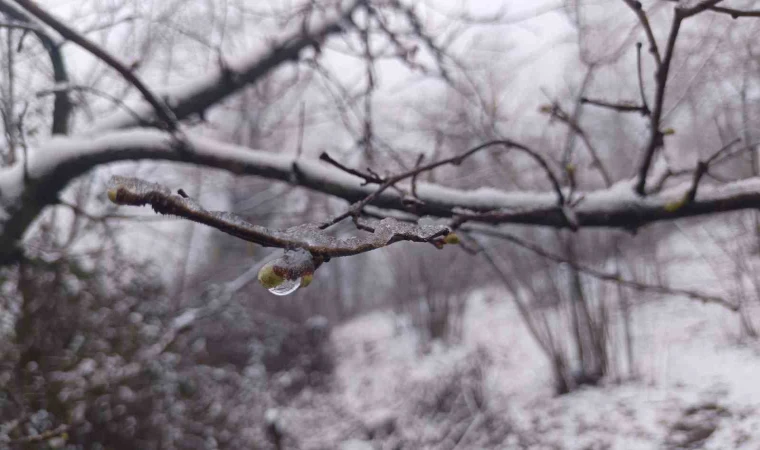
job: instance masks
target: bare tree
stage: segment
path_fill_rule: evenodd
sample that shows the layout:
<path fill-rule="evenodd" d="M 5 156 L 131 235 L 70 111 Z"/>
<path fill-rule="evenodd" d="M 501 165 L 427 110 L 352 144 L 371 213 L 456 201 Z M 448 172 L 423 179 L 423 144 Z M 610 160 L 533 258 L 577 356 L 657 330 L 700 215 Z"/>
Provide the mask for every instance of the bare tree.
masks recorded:
<path fill-rule="evenodd" d="M 146 19 L 123 8 L 103 12 L 106 21 L 62 20 L 31 0 L 0 0 L 3 76 L 0 110 L 5 141 L 0 170 L 0 266 L 15 288 L 7 309 L 20 297 L 14 362 L 18 385 L 39 388 L 25 411 L 52 409 L 60 419 L 79 411 L 59 398 L 62 392 L 77 401 L 113 382 L 134 391 L 163 364 L 167 377 L 185 373 L 170 351 L 173 347 L 195 348 L 203 363 L 241 365 L 246 353 L 233 350 L 216 360 L 204 345 L 219 345 L 222 339 L 204 341 L 187 331 L 209 313 L 219 313 L 239 283 L 192 298 L 209 305 L 183 304 L 169 311 L 126 310 L 104 316 L 118 336 L 94 343 L 81 355 L 70 349 L 79 329 L 95 333 L 98 315 L 79 317 L 61 306 L 70 300 L 93 295 L 92 310 L 117 294 L 133 302 L 144 293 L 125 282 L 108 295 L 87 280 L 72 251 L 80 241 L 103 273 L 138 270 L 121 260 L 112 221 L 135 218 L 112 204 L 91 212 L 104 177 L 84 178 L 95 169 L 126 161 L 158 161 L 217 169 L 236 176 L 256 176 L 260 186 L 286 186 L 274 196 L 296 187 L 342 200 L 338 212 L 316 201 L 296 224 L 277 221 L 278 207 L 253 217 L 206 209 L 188 195 L 192 182 L 113 177 L 106 194 L 117 205 L 150 205 L 156 212 L 196 221 L 262 247 L 284 251 L 257 273 L 264 286 L 284 292 L 334 270 L 345 276 L 331 286 L 337 292 L 351 285 L 346 261 L 374 262 L 368 258 L 412 243 L 482 253 L 511 292 L 530 330 L 554 365 L 559 390 L 611 373 L 610 305 L 600 298 L 617 298 L 624 313 L 631 307 L 623 289 L 674 294 L 739 309 L 740 292 L 728 300 L 718 294 L 671 287 L 659 280 L 641 280 L 624 267 L 608 268 L 586 262 L 584 229 L 615 229 L 634 233 L 656 222 L 760 208 L 760 183 L 752 123 L 757 105 L 753 104 L 754 10 L 725 7 L 720 0 L 679 3 L 609 2 L 630 11 L 630 34 L 616 32 L 614 51 L 597 56 L 592 25 L 582 2 L 573 2 L 572 17 L 580 38 L 582 79 L 571 81 L 567 96 L 540 100 L 545 105 L 507 114 L 497 100 L 508 82 L 495 76 L 481 78 L 456 49 L 475 22 L 507 25 L 516 19 L 503 15 L 478 19 L 463 13 L 445 19 L 456 26 L 444 32 L 425 16 L 425 5 L 397 0 L 304 2 L 267 14 L 240 1 L 228 8 L 273 24 L 278 33 L 228 57 L 219 48 L 229 14 L 210 7 L 188 21 L 211 16 L 208 34 L 196 33 L 166 15 Z M 157 51 L 150 43 L 186 38 L 209 50 L 210 69 L 200 76 L 190 67 L 183 85 L 159 91 L 140 69 L 141 59 L 123 60 L 104 42 L 90 36 L 93 30 L 110 30 L 129 41 L 138 32 L 119 34 L 118 25 L 147 20 L 139 47 L 145 59 Z M 389 141 L 390 129 L 409 125 L 379 107 L 385 64 L 399 65 L 446 92 L 433 118 L 447 125 L 420 130 L 424 149 Z M 445 284 L 435 257 L 421 271 L 405 273 L 410 284 L 419 282 L 430 336 L 440 338 L 461 326 L 463 284 L 486 278 L 462 273 L 471 263 L 452 264 Z M 725 68 L 714 55 L 741 46 L 740 90 L 709 102 L 726 108 L 715 133 L 695 124 L 693 131 L 675 126 L 679 106 L 697 116 L 700 109 L 693 93 L 724 81 L 714 73 Z M 540 273 L 551 292 L 519 290 L 542 278 L 513 282 L 498 258 L 508 252 L 493 242 L 505 242 L 542 263 Z M 359 81 L 341 78 L 325 55 L 331 51 L 361 61 Z M 81 49 L 96 66 L 84 81 L 72 78 L 66 48 Z M 219 439 L 234 421 L 201 408 L 177 419 L 216 425 Z M 18 445 L 60 437 L 73 423 L 56 422 L 36 438 L 19 433 Z M 247 379 L 238 373 L 210 400 L 232 399 L 245 388 Z M 698 34 L 689 25 L 712 19 L 733 36 L 726 41 L 719 33 Z M 219 110 L 254 116 L 235 129 L 218 124 Z M 523 114 L 541 131 L 518 133 L 509 121 Z M 173 380 L 165 382 L 167 403 L 187 386 Z M 162 62 L 167 66 L 186 55 L 172 45 Z M 752 171 L 726 170 L 748 155 L 753 161 Z M 620 78 L 626 86 L 610 89 L 613 70 L 634 75 Z M 38 91 L 22 72 L 45 79 L 46 88 Z M 569 349 L 558 338 L 563 326 L 575 337 Z M 115 326 L 147 315 L 155 322 L 124 327 Z M 105 400 L 86 401 L 85 414 L 95 414 Z M 692 134 L 681 142 L 675 158 L 668 140 Z M 51 306 L 44 304 L 45 292 L 62 290 Z M 156 299 L 163 293 L 147 280 L 141 283 Z M 277 102 L 277 110 L 264 118 L 260 106 Z M 619 242 L 611 238 L 603 244 L 611 257 Z M 99 229 L 96 245 L 83 237 L 95 227 Z M 71 357 L 58 365 L 51 356 L 57 351 Z M 257 397 L 249 392 L 263 407 L 279 399 Z M 706 59 L 686 58 L 683 45 Z M 59 327 L 67 332 L 56 338 L 45 330 Z M 554 301 L 561 305 L 553 311 L 537 304 Z M 535 234 L 513 229 L 517 225 L 533 226 Z M 196 292 L 185 278 L 179 289 Z M 168 420 L 167 434 L 182 425 Z M 755 333 L 754 324 L 745 320 L 745 332 Z M 110 357 L 112 346 L 128 356 Z M 255 316 L 249 309 L 238 308 L 236 314 Z M 289 370 L 290 361 L 271 364 Z M 216 373 L 209 368 L 197 383 Z M 103 439 L 118 443 L 118 432 Z M 252 92 L 264 100 L 247 102 Z M 244 447 L 256 439 L 230 443 Z M 317 86 L 320 95 L 302 94 Z M 629 370 L 634 358 L 628 341 Z M 488 177 L 478 171 L 497 167 Z M 609 283 L 621 288 L 615 297 Z M 644 132 L 643 142 L 630 137 Z"/>

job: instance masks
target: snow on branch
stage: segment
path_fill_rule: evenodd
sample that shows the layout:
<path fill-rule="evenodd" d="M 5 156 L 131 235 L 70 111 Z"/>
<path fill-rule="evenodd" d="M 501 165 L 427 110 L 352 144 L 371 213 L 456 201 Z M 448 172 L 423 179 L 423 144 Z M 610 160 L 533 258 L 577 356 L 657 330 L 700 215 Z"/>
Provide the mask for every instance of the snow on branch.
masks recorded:
<path fill-rule="evenodd" d="M 653 222 L 760 207 L 760 177 L 718 185 L 702 185 L 691 201 L 683 201 L 692 193 L 693 183 L 689 181 L 642 198 L 636 194 L 631 180 L 622 181 L 607 189 L 576 193 L 578 199 L 571 205 L 558 205 L 556 192 L 505 191 L 489 188 L 469 190 L 458 189 L 417 181 L 415 203 L 411 206 L 406 195 L 388 188 L 375 196 L 377 188 L 367 184 L 365 179 L 320 160 L 275 154 L 187 134 L 183 141 L 178 141 L 169 133 L 154 129 L 134 129 L 107 133 L 91 138 L 55 138 L 31 155 L 27 164 L 30 183 L 25 184 L 21 164 L 0 170 L 0 198 L 9 217 L 0 233 L 0 254 L 6 253 L 20 238 L 26 228 L 45 206 L 56 203 L 58 192 L 69 182 L 97 165 L 126 160 L 169 160 L 223 169 L 236 174 L 254 175 L 269 179 L 284 181 L 356 203 L 372 195 L 371 205 L 402 211 L 412 211 L 419 216 L 428 215 L 452 219 L 452 227 L 468 222 L 538 225 L 560 228 L 568 227 L 568 209 L 577 227 L 608 227 L 634 230 Z M 178 151 L 177 144 L 186 146 L 183 152 Z"/>

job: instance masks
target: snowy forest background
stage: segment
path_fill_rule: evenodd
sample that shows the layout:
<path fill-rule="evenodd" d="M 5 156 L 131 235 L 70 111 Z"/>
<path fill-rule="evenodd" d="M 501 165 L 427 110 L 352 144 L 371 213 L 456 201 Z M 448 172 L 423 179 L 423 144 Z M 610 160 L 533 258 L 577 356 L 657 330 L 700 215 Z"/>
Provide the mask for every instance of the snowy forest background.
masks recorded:
<path fill-rule="evenodd" d="M 309 1 L 185 0 L 0 1 L 0 406 L 0 448 L 39 449 L 418 449 L 560 449 L 759 448 L 760 282 L 758 271 L 760 185 L 757 141 L 760 130 L 760 2 L 751 1 L 582 0 L 545 2 L 436 0 Z M 378 198 L 329 229 L 335 237 L 367 236 L 365 223 L 389 217 L 450 227 L 460 242 L 402 242 L 322 263 L 310 284 L 287 296 L 274 296 L 257 282 L 257 271 L 278 252 L 195 223 L 109 202 L 106 194 L 112 175 L 136 177 L 168 186 L 209 209 L 230 211 L 271 230 L 331 220 L 383 184 L 367 180 L 405 173 L 498 139 L 522 144 L 490 148 L 390 184 Z M 48 12 L 74 35 L 58 29 L 38 8 Z"/>

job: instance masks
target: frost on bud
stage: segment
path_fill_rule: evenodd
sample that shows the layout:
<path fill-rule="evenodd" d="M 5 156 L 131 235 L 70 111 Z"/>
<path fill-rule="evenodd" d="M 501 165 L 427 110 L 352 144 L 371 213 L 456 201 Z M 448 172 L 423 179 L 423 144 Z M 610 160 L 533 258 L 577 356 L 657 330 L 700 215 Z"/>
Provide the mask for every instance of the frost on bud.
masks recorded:
<path fill-rule="evenodd" d="M 276 295 L 287 295 L 302 287 L 308 286 L 313 281 L 313 274 L 316 268 L 319 264 L 311 253 L 302 249 L 295 250 L 287 250 L 280 254 L 280 256 L 268 262 L 259 270 L 258 277 L 260 283 L 272 293 Z"/>
<path fill-rule="evenodd" d="M 447 234 L 444 238 L 444 242 L 447 244 L 451 245 L 455 245 L 460 243 L 460 239 L 459 239 L 458 235 L 452 232 L 452 233 Z"/>

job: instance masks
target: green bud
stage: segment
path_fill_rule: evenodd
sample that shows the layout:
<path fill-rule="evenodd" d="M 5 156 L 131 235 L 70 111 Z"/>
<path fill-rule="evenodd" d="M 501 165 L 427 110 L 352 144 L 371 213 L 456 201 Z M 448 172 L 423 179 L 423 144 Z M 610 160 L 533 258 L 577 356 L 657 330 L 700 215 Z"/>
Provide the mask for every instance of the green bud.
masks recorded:
<path fill-rule="evenodd" d="M 302 288 L 304 288 L 311 284 L 313 280 L 313 274 L 306 274 L 302 276 L 300 286 Z"/>
<path fill-rule="evenodd" d="M 444 242 L 447 244 L 451 245 L 455 245 L 460 243 L 460 239 L 459 238 L 454 232 L 447 234 L 444 238 Z"/>
<path fill-rule="evenodd" d="M 118 189 L 116 188 L 110 188 L 112 189 L 108 189 L 107 194 L 108 199 L 113 203 L 117 203 L 117 197 Z"/>
<path fill-rule="evenodd" d="M 267 264 L 260 269 L 258 273 L 258 279 L 261 285 L 267 289 L 271 289 L 276 287 L 282 284 L 286 279 L 276 274 L 274 269 L 272 265 Z"/>
<path fill-rule="evenodd" d="M 687 195 L 682 198 L 668 203 L 664 205 L 664 209 L 669 212 L 674 212 L 680 209 L 685 204 L 687 200 Z"/>

